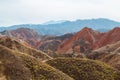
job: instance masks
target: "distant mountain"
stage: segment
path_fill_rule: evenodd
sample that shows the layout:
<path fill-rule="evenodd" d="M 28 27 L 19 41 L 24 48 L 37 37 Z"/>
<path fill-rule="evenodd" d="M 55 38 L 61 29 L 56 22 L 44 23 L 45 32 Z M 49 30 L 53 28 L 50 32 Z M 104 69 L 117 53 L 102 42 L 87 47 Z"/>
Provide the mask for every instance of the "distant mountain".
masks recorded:
<path fill-rule="evenodd" d="M 65 20 L 53 21 L 54 20 L 43 23 L 43 25 L 55 24 L 59 24 L 67 21 Z"/>
<path fill-rule="evenodd" d="M 9 30 L 11 30 L 24 27 L 25 28 L 30 28 L 36 30 L 39 34 L 44 35 L 63 35 L 63 34 L 76 32 L 80 30 L 84 27 L 86 26 L 93 29 L 94 30 L 99 30 L 103 32 L 106 31 L 110 30 L 117 26 L 120 26 L 120 22 L 113 21 L 108 19 L 100 18 L 98 19 L 93 19 L 83 20 L 69 21 L 61 22 L 63 23 L 51 24 L 51 23 L 46 25 L 42 24 L 26 24 L 16 25 L 5 27 L 0 27 L 0 31 Z"/>

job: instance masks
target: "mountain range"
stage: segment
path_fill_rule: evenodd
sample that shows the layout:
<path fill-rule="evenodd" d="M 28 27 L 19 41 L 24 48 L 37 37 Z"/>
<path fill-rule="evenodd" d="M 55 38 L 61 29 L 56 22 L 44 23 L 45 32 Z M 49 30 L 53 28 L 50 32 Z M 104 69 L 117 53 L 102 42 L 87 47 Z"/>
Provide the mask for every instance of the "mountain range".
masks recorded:
<path fill-rule="evenodd" d="M 53 20 L 52 24 L 50 21 L 50 23 L 36 24 L 23 24 L 10 26 L 0 27 L 0 31 L 9 30 L 14 30 L 18 28 L 29 28 L 34 30 L 38 32 L 39 34 L 44 35 L 55 35 L 53 36 L 63 35 L 67 33 L 72 33 L 77 32 L 86 26 L 87 27 L 94 29 L 92 30 L 97 30 L 101 32 L 105 32 L 110 30 L 114 28 L 115 27 L 120 26 L 120 22 L 115 21 L 107 19 L 101 18 L 97 18 L 99 19 L 87 19 L 83 20 L 69 21 L 56 21 L 54 22 Z"/>

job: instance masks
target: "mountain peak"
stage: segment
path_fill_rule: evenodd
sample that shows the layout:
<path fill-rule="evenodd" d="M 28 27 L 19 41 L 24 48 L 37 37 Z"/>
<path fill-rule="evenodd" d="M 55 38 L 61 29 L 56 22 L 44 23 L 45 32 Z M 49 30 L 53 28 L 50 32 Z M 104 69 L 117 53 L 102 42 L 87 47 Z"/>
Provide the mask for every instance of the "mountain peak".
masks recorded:
<path fill-rule="evenodd" d="M 88 30 L 86 31 L 92 30 L 92 29 L 88 27 L 84 27 L 81 31 Z"/>
<path fill-rule="evenodd" d="M 87 27 L 85 27 L 77 33 L 80 35 L 96 35 L 100 33 L 99 31 L 96 31 L 91 28 Z"/>

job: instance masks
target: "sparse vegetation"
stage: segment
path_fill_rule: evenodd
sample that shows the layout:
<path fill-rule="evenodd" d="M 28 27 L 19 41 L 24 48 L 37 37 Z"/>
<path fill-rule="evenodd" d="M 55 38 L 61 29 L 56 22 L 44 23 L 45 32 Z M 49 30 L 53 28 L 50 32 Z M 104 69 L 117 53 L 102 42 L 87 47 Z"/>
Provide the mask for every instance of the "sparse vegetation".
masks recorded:
<path fill-rule="evenodd" d="M 23 55 L 22 57 L 25 63 L 27 68 L 29 68 L 29 70 L 30 70 L 32 74 L 32 78 L 34 78 L 36 80 L 43 80 L 41 79 L 46 80 L 50 80 L 48 79 L 53 80 L 74 80 L 67 75 L 58 70 L 57 70 L 54 68 L 50 66 L 49 65 L 36 60 L 36 59 L 31 57 L 31 58 L 27 56 L 25 56 Z"/>
<path fill-rule="evenodd" d="M 118 72 L 114 69 L 104 63 L 100 62 L 101 61 L 97 61 L 86 59 L 69 58 L 65 59 L 67 58 L 57 58 L 59 59 L 54 59 L 47 61 L 48 64 L 62 71 L 70 76 L 76 80 L 119 80 L 120 78 L 120 76 L 117 74 L 120 74 L 119 72 Z"/>

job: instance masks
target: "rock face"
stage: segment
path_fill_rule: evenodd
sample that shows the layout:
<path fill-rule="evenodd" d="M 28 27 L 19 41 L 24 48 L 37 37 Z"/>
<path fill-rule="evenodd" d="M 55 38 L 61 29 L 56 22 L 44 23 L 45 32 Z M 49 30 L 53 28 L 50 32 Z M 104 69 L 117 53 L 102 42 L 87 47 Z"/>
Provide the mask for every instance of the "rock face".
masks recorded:
<path fill-rule="evenodd" d="M 110 31 L 105 33 L 101 33 L 97 31 L 95 31 L 89 28 L 86 27 L 84 28 L 80 31 L 67 40 L 65 41 L 63 41 L 63 42 L 59 47 L 57 51 L 57 53 L 67 53 L 76 52 L 80 53 L 81 52 L 88 53 L 92 50 L 94 50 L 104 46 L 108 44 L 111 44 L 116 42 L 120 40 L 120 36 L 119 32 L 120 34 L 120 29 L 119 27 L 115 28 L 114 29 Z"/>
<path fill-rule="evenodd" d="M 0 33 L 3 35 L 4 35 L 14 38 L 20 39 L 24 41 L 25 41 L 32 46 L 35 46 L 37 42 L 38 41 L 39 41 L 41 37 L 38 33 L 31 29 L 27 28 L 17 28 L 19 29 L 8 31 L 4 31 Z"/>

